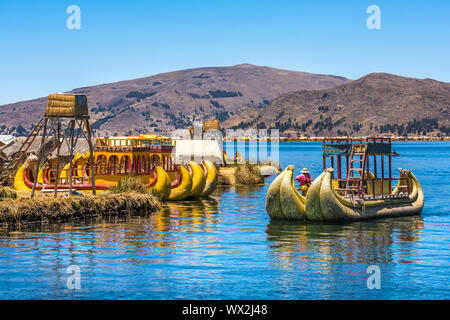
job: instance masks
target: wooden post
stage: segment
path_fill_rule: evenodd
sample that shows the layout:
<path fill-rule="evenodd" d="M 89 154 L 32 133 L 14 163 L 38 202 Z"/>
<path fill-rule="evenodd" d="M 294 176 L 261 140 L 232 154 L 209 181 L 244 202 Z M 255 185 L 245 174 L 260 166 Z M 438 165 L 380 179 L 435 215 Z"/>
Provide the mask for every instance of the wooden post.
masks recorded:
<path fill-rule="evenodd" d="M 60 174 L 59 170 L 60 152 L 61 141 L 60 140 L 61 122 L 59 117 L 57 117 L 57 133 L 56 131 L 57 155 L 56 174 L 55 188 L 54 191 L 54 198 L 57 198 L 58 186 Z"/>
<path fill-rule="evenodd" d="M 372 181 L 372 185 L 373 191 L 372 189 L 373 198 L 375 198 L 375 178 L 373 178 Z"/>
<path fill-rule="evenodd" d="M 38 158 L 36 166 L 36 172 L 35 172 L 33 185 L 30 198 L 33 199 L 34 197 L 36 185 L 37 183 L 38 173 L 40 169 L 40 163 L 42 156 L 42 148 L 45 141 L 46 135 L 46 129 L 48 121 L 48 118 L 45 118 L 43 126 L 43 133 L 40 144 L 38 154 Z"/>
<path fill-rule="evenodd" d="M 323 155 L 323 170 L 327 169 L 326 168 L 326 157 L 327 156 Z"/>
<path fill-rule="evenodd" d="M 70 120 L 69 126 L 70 130 L 69 145 L 69 159 L 70 163 L 69 172 L 69 196 L 72 195 L 72 190 L 73 170 L 73 163 L 74 135 L 75 124 L 75 120 Z"/>
<path fill-rule="evenodd" d="M 392 191 L 392 172 L 391 163 L 392 165 L 391 160 L 391 156 L 389 153 L 389 195 L 391 195 Z"/>

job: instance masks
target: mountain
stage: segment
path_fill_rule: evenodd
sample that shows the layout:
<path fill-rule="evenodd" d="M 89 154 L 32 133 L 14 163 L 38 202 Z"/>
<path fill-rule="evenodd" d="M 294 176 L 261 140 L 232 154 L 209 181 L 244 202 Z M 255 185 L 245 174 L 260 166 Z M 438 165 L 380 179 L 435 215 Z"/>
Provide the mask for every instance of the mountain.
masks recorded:
<path fill-rule="evenodd" d="M 92 123 L 97 135 L 125 135 L 156 132 L 169 132 L 177 128 L 185 128 L 197 120 L 212 119 L 226 120 L 235 115 L 238 110 L 251 110 L 260 111 L 265 110 L 270 101 L 284 93 L 300 90 L 327 89 L 349 82 L 346 78 L 329 75 L 322 75 L 276 69 L 268 67 L 244 64 L 228 67 L 216 67 L 192 69 L 160 74 L 138 79 L 75 89 L 69 93 L 87 95 Z M 0 106 L 0 134 L 26 135 L 46 110 L 47 97 Z"/>
<path fill-rule="evenodd" d="M 414 135 L 423 135 L 431 133 L 450 135 L 450 84 L 429 79 L 419 79 L 409 78 L 383 73 L 372 73 L 358 79 L 333 88 L 318 90 L 303 90 L 282 94 L 262 109 L 255 110 L 247 108 L 227 119 L 223 126 L 238 128 L 263 128 L 276 127 L 286 136 L 310 135 L 315 136 L 341 136 L 345 135 L 362 136 L 375 134 Z"/>

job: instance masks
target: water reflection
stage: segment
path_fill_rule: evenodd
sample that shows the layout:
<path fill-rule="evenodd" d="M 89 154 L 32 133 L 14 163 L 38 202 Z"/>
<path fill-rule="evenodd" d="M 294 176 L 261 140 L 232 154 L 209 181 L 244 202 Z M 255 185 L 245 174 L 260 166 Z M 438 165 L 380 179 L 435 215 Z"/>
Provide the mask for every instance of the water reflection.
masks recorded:
<path fill-rule="evenodd" d="M 153 217 L 154 230 L 164 233 L 168 233 L 177 229 L 184 232 L 194 233 L 203 232 L 209 232 L 213 231 L 214 226 L 218 221 L 217 216 L 219 204 L 217 200 L 211 198 L 201 200 L 177 202 L 169 202 L 163 205 L 162 210 Z"/>
<path fill-rule="evenodd" d="M 250 197 L 254 197 L 256 192 L 260 191 L 264 189 L 264 185 L 256 185 L 250 186 L 243 185 L 241 186 L 221 186 L 216 189 L 215 194 L 216 194 L 220 196 L 224 194 L 227 194 L 232 193 L 240 195 L 241 198 L 245 198 L 246 194 L 252 196 Z"/>
<path fill-rule="evenodd" d="M 414 262 L 415 248 L 422 235 L 424 224 L 421 216 L 394 219 L 357 222 L 346 224 L 328 224 L 296 222 L 273 220 L 268 224 L 266 232 L 273 261 L 283 267 L 291 267 L 300 260 L 313 260 L 323 263 L 347 263 L 384 264 L 394 262 Z"/>
<path fill-rule="evenodd" d="M 133 262 L 132 256 L 149 253 L 149 248 L 154 247 L 166 248 L 166 250 L 158 250 L 150 253 L 154 255 L 164 255 L 173 254 L 172 250 L 167 249 L 175 246 L 180 233 L 206 233 L 214 231 L 214 227 L 218 220 L 217 215 L 219 211 L 219 202 L 212 198 L 202 200 L 178 202 L 170 202 L 163 205 L 162 210 L 149 216 L 105 217 L 79 219 L 64 223 L 38 224 L 32 224 L 21 226 L 7 227 L 0 230 L 0 242 L 2 247 L 30 250 L 33 258 L 38 263 L 47 255 L 52 254 L 57 268 L 61 251 L 71 259 L 75 257 L 77 253 L 87 253 L 88 260 L 98 253 L 114 256 L 131 257 L 128 261 Z M 24 243 L 28 244 L 27 248 L 22 247 Z M 191 245 L 196 241 L 193 236 Z"/>

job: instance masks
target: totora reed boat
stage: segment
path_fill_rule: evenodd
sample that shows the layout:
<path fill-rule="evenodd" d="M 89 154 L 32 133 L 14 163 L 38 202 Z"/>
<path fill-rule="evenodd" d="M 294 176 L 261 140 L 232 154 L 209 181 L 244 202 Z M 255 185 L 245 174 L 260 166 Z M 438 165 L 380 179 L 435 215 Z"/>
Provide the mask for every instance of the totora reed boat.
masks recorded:
<path fill-rule="evenodd" d="M 189 198 L 207 197 L 214 191 L 217 184 L 218 174 L 215 165 L 211 161 L 203 160 L 201 164 L 194 161 L 189 162 L 187 166 L 174 163 L 173 155 L 174 141 L 163 137 L 137 137 L 115 138 L 97 138 L 95 142 L 94 162 L 95 166 L 95 186 L 97 190 L 107 191 L 116 186 L 121 178 L 128 175 L 134 175 L 140 177 L 145 187 L 159 195 L 162 200 L 183 200 Z M 61 191 L 72 189 L 77 191 L 92 192 L 92 182 L 90 172 L 90 160 L 89 151 L 85 154 L 77 153 L 73 158 L 72 164 L 73 168 L 71 177 L 74 182 L 71 187 L 68 183 L 70 172 L 70 161 L 61 169 L 57 170 L 51 159 L 47 159 L 46 164 L 39 169 L 35 189 L 42 192 L 54 190 L 56 188 Z M 14 186 L 15 190 L 31 191 L 34 183 L 34 177 L 33 170 L 36 166 L 36 156 L 31 156 L 21 166 L 15 175 Z"/>
<path fill-rule="evenodd" d="M 399 155 L 391 151 L 391 138 L 344 139 L 334 138 L 323 140 L 323 173 L 314 180 L 304 196 L 298 192 L 294 184 L 293 175 L 294 166 L 290 165 L 273 181 L 268 190 L 266 201 L 266 209 L 270 217 L 274 219 L 297 219 L 319 221 L 343 221 L 360 220 L 387 217 L 394 217 L 420 214 L 424 205 L 424 195 L 420 183 L 410 170 L 399 169 L 399 178 L 392 178 L 392 156 Z M 388 176 L 385 175 L 385 164 L 387 158 Z M 331 167 L 327 168 L 327 159 L 331 160 Z M 344 171 L 342 164 L 344 158 L 346 161 Z M 345 178 L 342 172 L 346 171 Z M 396 180 L 397 184 L 392 186 Z"/>

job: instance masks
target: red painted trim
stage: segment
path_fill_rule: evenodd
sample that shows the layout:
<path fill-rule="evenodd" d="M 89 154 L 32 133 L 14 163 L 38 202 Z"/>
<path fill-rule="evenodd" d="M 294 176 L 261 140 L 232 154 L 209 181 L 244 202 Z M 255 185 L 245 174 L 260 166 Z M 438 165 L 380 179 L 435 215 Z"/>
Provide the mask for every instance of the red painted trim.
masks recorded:
<path fill-rule="evenodd" d="M 89 164 L 85 164 L 85 165 L 82 170 L 83 171 L 83 175 L 85 179 L 86 177 L 88 180 L 89 176 L 87 173 L 88 165 Z"/>
<path fill-rule="evenodd" d="M 75 184 L 71 187 L 75 190 L 92 190 L 92 184 Z M 31 189 L 33 186 L 33 181 L 31 181 L 28 177 L 28 169 L 25 169 L 23 178 L 25 183 L 27 187 Z M 46 189 L 54 189 L 56 185 L 52 184 L 46 184 L 42 185 L 40 184 L 36 184 L 36 190 L 41 190 L 44 185 Z M 101 190 L 106 190 L 110 188 L 115 187 L 110 185 L 96 184 L 96 189 Z M 58 190 L 59 189 L 69 189 L 69 185 L 63 184 L 57 185 Z"/>
<path fill-rule="evenodd" d="M 205 178 L 209 177 L 208 176 L 208 171 L 206 165 L 205 166 L 205 162 L 206 161 L 202 160 L 202 167 L 205 174 Z"/>
<path fill-rule="evenodd" d="M 152 181 L 151 181 L 147 184 L 143 185 L 146 187 L 150 187 L 154 186 L 157 182 L 158 177 L 156 172 L 156 168 L 154 166 L 153 171 L 153 177 Z"/>
<path fill-rule="evenodd" d="M 46 169 L 44 172 L 43 179 L 45 184 L 49 184 L 48 173 L 49 169 Z"/>
<path fill-rule="evenodd" d="M 181 183 L 182 178 L 181 175 L 179 165 L 175 165 L 175 169 L 177 174 L 177 180 L 176 180 L 171 183 L 172 189 L 178 187 Z"/>

